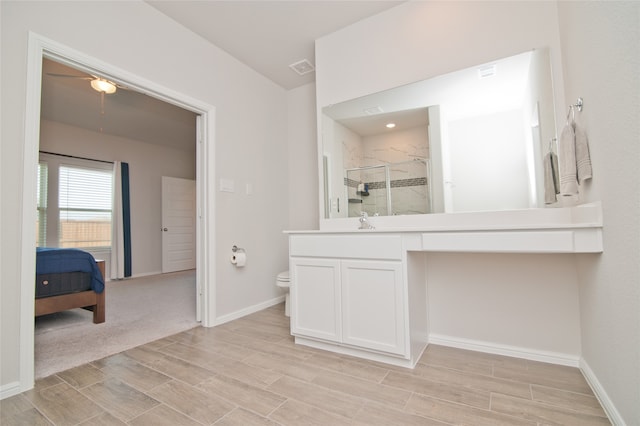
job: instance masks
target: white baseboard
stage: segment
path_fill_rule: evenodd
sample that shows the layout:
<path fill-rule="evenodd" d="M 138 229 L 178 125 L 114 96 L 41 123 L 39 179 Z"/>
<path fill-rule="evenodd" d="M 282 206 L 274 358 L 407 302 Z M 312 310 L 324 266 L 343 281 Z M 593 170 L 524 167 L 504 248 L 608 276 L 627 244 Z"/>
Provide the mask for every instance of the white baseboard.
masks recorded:
<path fill-rule="evenodd" d="M 138 278 L 146 277 L 149 276 L 160 275 L 164 274 L 160 271 L 156 271 L 152 272 L 148 272 L 136 274 L 122 279 L 112 279 L 108 276 L 105 282 L 109 282 L 113 281 L 115 282 L 128 280 Z M 181 272 L 183 271 L 179 271 L 177 272 Z"/>
<path fill-rule="evenodd" d="M 453 347 L 481 352 L 514 357 L 543 362 L 574 367 L 579 368 L 605 412 L 612 424 L 616 426 L 626 426 L 625 422 L 594 373 L 584 359 L 580 357 L 566 354 L 535 350 L 525 348 L 502 345 L 486 342 L 441 335 L 433 334 L 429 334 L 429 343 L 445 346 Z"/>
<path fill-rule="evenodd" d="M 282 295 L 270 300 L 248 307 L 241 310 L 230 313 L 216 318 L 214 322 L 214 326 L 220 325 L 265 309 L 285 301 L 285 295 Z"/>
<path fill-rule="evenodd" d="M 161 275 L 163 274 L 162 271 L 154 271 L 152 272 L 140 273 L 130 276 L 132 277 L 127 277 L 127 279 L 130 279 L 143 277 L 155 275 Z"/>
<path fill-rule="evenodd" d="M 433 344 L 458 348 L 499 355 L 521 358 L 536 361 L 574 367 L 579 367 L 579 357 L 574 355 L 545 351 L 493 343 L 435 334 L 429 334 L 429 343 Z"/>
<path fill-rule="evenodd" d="M 0 400 L 16 395 L 22 392 L 22 389 L 20 385 L 20 382 L 12 382 L 1 386 L 0 389 Z"/>
<path fill-rule="evenodd" d="M 583 358 L 580 358 L 580 368 L 583 375 L 596 396 L 612 424 L 618 426 L 626 426 L 625 422 L 609 397 L 604 388 L 600 383 L 596 376 L 587 363 Z"/>

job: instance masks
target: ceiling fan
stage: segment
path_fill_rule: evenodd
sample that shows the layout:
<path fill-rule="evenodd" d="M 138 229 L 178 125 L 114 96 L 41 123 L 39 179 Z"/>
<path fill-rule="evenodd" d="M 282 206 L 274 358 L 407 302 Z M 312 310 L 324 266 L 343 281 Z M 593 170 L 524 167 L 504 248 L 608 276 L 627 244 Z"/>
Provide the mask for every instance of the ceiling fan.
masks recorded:
<path fill-rule="evenodd" d="M 98 130 L 99 132 L 103 133 L 103 125 L 102 121 L 105 115 L 105 94 L 108 95 L 115 93 L 118 88 L 125 90 L 132 90 L 127 87 L 120 85 L 104 78 L 89 74 L 80 75 L 46 72 L 46 75 L 57 78 L 75 79 L 89 81 L 92 89 L 99 93 L 99 97 L 100 101 L 99 105 L 100 109 L 100 117 L 101 121 Z"/>
<path fill-rule="evenodd" d="M 128 88 L 115 83 L 103 78 L 91 75 L 75 75 L 65 74 L 47 73 L 47 75 L 54 77 L 63 78 L 67 78 L 80 79 L 84 80 L 89 81 L 92 88 L 96 91 L 102 94 L 112 94 L 116 92 L 117 88 L 128 90 Z"/>

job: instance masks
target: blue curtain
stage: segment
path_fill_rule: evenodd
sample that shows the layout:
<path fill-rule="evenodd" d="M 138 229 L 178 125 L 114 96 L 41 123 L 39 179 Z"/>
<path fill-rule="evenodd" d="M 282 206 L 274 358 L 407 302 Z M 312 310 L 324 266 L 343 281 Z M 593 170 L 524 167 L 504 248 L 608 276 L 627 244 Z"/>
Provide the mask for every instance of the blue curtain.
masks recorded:
<path fill-rule="evenodd" d="M 114 180 L 112 226 L 111 279 L 123 279 L 132 275 L 131 239 L 130 208 L 129 169 L 128 164 L 116 161 L 114 164 Z"/>
<path fill-rule="evenodd" d="M 129 168 L 128 163 L 121 163 L 122 171 L 121 169 L 122 177 L 122 199 L 123 229 L 124 251 L 124 276 L 129 278 L 132 274 L 131 259 L 131 236 L 130 213 L 130 200 L 129 177 Z"/>

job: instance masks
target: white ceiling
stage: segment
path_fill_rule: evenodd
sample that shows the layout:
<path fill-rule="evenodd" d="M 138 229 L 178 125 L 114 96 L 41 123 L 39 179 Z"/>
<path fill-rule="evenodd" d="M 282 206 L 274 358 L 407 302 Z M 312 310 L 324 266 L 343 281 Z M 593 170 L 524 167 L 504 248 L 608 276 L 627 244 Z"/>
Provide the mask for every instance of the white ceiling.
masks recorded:
<path fill-rule="evenodd" d="M 90 81 L 93 77 L 83 72 L 44 58 L 43 67 L 41 105 L 41 118 L 105 134 L 181 149 L 195 150 L 196 138 L 196 114 L 135 91 L 119 88 L 112 94 L 102 95 L 91 88 Z"/>
<path fill-rule="evenodd" d="M 403 3 L 403 1 L 363 0 L 352 0 L 328 1 L 324 0 L 280 1 L 261 0 L 257 1 L 215 1 L 209 0 L 197 1 L 145 0 L 151 6 L 217 46 L 266 77 L 286 89 L 290 89 L 315 81 L 315 73 L 306 74 L 301 77 L 288 66 L 305 58 L 315 66 L 315 40 L 361 20 Z"/>
<path fill-rule="evenodd" d="M 149 5 L 217 46 L 277 84 L 288 90 L 315 81 L 315 72 L 300 76 L 288 66 L 305 58 L 315 66 L 315 40 L 358 21 L 395 6 L 403 2 L 378 0 L 332 1 L 319 0 L 279 1 L 264 0 L 256 1 L 231 1 L 203 0 L 197 1 L 145 0 Z M 118 89 L 115 94 L 105 96 L 102 104 L 101 96 L 90 87 L 89 81 L 79 78 L 55 77 L 49 74 L 61 74 L 90 77 L 83 72 L 45 59 L 43 70 L 41 118 L 112 135 L 179 148 L 195 149 L 195 114 L 131 90 Z"/>

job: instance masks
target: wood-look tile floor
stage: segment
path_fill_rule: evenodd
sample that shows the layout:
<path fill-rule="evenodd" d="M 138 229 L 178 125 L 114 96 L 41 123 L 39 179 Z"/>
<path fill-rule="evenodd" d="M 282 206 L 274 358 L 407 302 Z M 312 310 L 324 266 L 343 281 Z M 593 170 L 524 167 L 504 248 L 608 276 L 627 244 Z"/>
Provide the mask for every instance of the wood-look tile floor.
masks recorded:
<path fill-rule="evenodd" d="M 289 319 L 284 316 L 283 306 L 279 305 L 214 328 L 196 328 L 39 380 L 34 389 L 0 401 L 1 425 L 321 425 L 593 425 L 610 425 L 604 412 L 578 369 L 433 345 L 429 346 L 415 369 L 411 370 L 339 355 L 294 344 L 289 332 Z"/>

